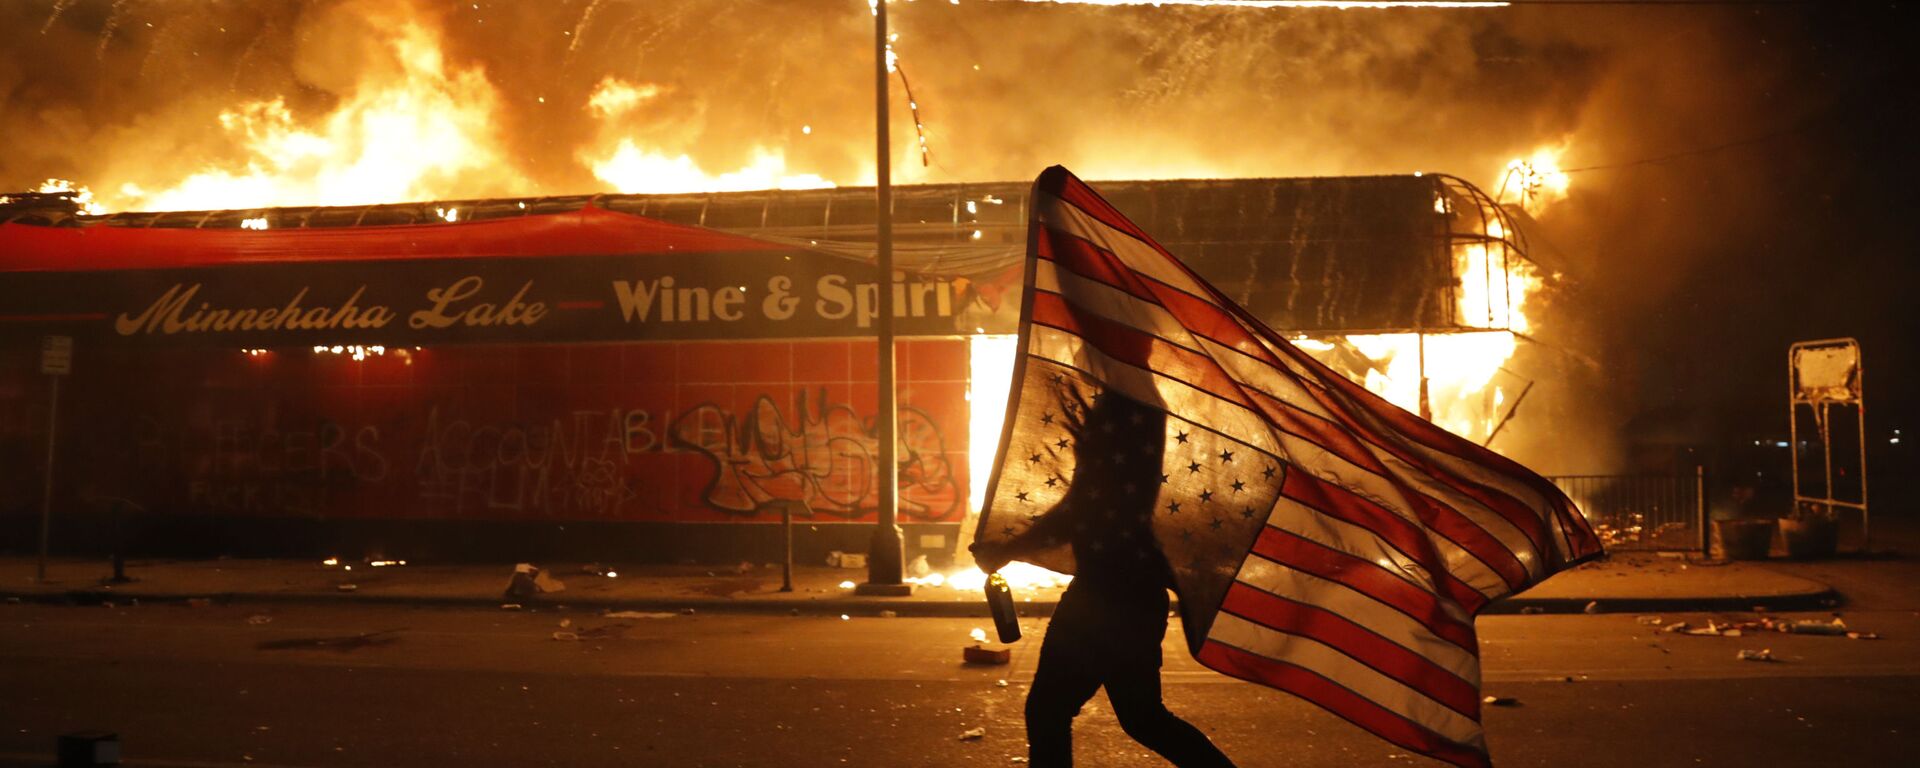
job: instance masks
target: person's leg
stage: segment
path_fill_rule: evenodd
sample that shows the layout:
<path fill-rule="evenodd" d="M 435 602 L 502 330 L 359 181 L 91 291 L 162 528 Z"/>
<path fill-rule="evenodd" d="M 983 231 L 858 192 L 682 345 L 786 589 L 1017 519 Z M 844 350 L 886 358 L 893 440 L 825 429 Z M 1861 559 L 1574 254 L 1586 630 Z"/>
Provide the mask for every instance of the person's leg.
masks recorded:
<path fill-rule="evenodd" d="M 1072 765 L 1072 722 L 1083 706 L 1097 691 L 1101 683 L 1098 677 L 1089 672 L 1079 656 L 1087 651 L 1063 636 L 1058 636 L 1050 629 L 1042 646 L 1033 684 L 1026 699 L 1024 712 L 1029 748 L 1029 764 L 1034 768 L 1067 768 Z"/>
<path fill-rule="evenodd" d="M 1180 768 L 1233 768 L 1233 763 L 1197 728 L 1167 710 L 1162 699 L 1158 664 L 1145 659 L 1140 664 L 1130 664 L 1110 675 L 1106 682 L 1107 693 L 1121 727 L 1132 738 Z"/>

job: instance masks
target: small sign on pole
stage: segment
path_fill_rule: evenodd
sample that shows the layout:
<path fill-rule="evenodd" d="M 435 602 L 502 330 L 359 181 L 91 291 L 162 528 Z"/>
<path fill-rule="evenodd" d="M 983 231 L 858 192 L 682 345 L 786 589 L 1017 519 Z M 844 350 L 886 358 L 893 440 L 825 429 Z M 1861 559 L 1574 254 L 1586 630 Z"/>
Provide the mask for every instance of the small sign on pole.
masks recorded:
<path fill-rule="evenodd" d="M 39 539 L 39 555 L 36 575 L 39 582 L 46 582 L 46 567 L 49 547 L 52 497 L 54 489 L 54 478 L 60 377 L 70 375 L 72 366 L 73 340 L 71 336 L 49 335 L 43 338 L 40 365 L 41 372 L 49 377 L 49 396 L 47 445 Z"/>
<path fill-rule="evenodd" d="M 42 374 L 54 376 L 65 376 L 71 373 L 73 342 L 72 336 L 48 335 L 43 338 L 40 365 Z"/>

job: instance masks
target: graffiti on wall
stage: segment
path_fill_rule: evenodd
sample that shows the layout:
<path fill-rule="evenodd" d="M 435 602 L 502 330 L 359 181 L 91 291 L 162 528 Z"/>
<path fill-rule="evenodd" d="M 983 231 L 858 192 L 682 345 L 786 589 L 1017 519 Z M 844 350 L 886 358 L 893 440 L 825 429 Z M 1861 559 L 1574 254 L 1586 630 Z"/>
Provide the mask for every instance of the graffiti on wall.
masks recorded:
<path fill-rule="evenodd" d="M 682 413 L 673 423 L 669 437 L 676 447 L 701 452 L 712 461 L 715 475 L 704 491 L 704 501 L 717 509 L 750 514 L 777 501 L 802 502 L 815 513 L 851 519 L 878 508 L 876 470 L 879 444 L 876 422 L 859 418 L 850 405 L 829 403 L 823 389 L 810 405 L 806 391 L 797 392 L 794 414 L 784 414 L 770 397 L 760 396 L 746 414 L 731 413 L 714 404 L 702 404 Z M 901 407 L 898 426 L 899 512 L 902 519 L 929 521 L 948 520 L 958 512 L 964 491 L 954 480 L 938 425 L 927 413 L 913 407 Z"/>
<path fill-rule="evenodd" d="M 444 417 L 438 405 L 430 408 L 415 467 L 419 498 L 441 504 L 453 512 L 534 513 L 555 516 L 613 517 L 621 514 L 628 503 L 638 497 L 636 485 L 625 473 L 628 456 L 652 449 L 656 444 L 646 411 L 574 411 L 569 418 L 555 418 L 543 424 L 496 424 Z"/>
<path fill-rule="evenodd" d="M 283 514 L 324 517 L 342 494 L 386 480 L 391 464 L 380 448 L 381 435 L 377 425 L 345 424 L 327 418 L 297 425 L 245 418 L 219 418 L 181 427 L 169 427 L 154 418 L 142 416 L 134 421 L 133 460 L 138 481 L 144 484 L 184 482 L 185 501 L 191 509 L 231 514 Z M 116 494 L 143 495 L 122 489 L 100 489 Z"/>

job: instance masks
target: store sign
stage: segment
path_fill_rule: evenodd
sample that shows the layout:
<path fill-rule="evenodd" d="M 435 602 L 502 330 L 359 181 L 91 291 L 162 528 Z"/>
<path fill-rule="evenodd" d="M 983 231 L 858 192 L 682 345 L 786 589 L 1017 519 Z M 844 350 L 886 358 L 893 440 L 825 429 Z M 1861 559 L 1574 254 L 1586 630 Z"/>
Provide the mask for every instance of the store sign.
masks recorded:
<path fill-rule="evenodd" d="M 873 335 L 882 287 L 870 265 L 803 250 L 674 255 L 443 259 L 245 265 L 171 270 L 13 274 L 0 287 L 8 307 L 28 318 L 58 318 L 77 333 L 120 340 L 258 346 L 313 344 L 421 345 L 459 343 L 720 339 L 810 338 Z M 973 284 L 965 280 L 897 277 L 886 287 L 893 293 L 896 334 L 932 336 L 972 332 L 986 323 L 1011 326 L 967 305 L 977 302 Z"/>

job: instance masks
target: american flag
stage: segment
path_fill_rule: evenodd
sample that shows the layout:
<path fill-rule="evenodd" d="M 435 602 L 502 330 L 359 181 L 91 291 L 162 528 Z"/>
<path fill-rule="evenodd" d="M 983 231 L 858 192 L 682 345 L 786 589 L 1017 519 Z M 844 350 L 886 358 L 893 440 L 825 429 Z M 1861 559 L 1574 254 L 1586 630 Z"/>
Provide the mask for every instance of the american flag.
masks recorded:
<path fill-rule="evenodd" d="M 1106 483 L 1115 466 L 1131 466 L 1118 493 L 1135 507 L 1152 497 L 1151 541 L 1170 568 L 1189 651 L 1212 670 L 1296 694 L 1406 749 L 1462 766 L 1490 765 L 1480 720 L 1480 669 L 1473 617 L 1485 605 L 1602 551 L 1590 526 L 1554 485 L 1516 463 L 1407 413 L 1307 356 L 1193 273 L 1071 173 L 1056 165 L 1039 176 L 1033 192 L 1019 358 L 1005 431 L 977 539 L 1002 544 L 1100 490 L 1067 496 L 1077 480 Z M 1089 427 L 1101 400 L 1118 396 L 1129 402 L 1119 413 L 1148 413 L 1149 436 Z M 1020 558 L 1066 573 L 1074 570 L 1072 549 L 1062 545 Z"/>

